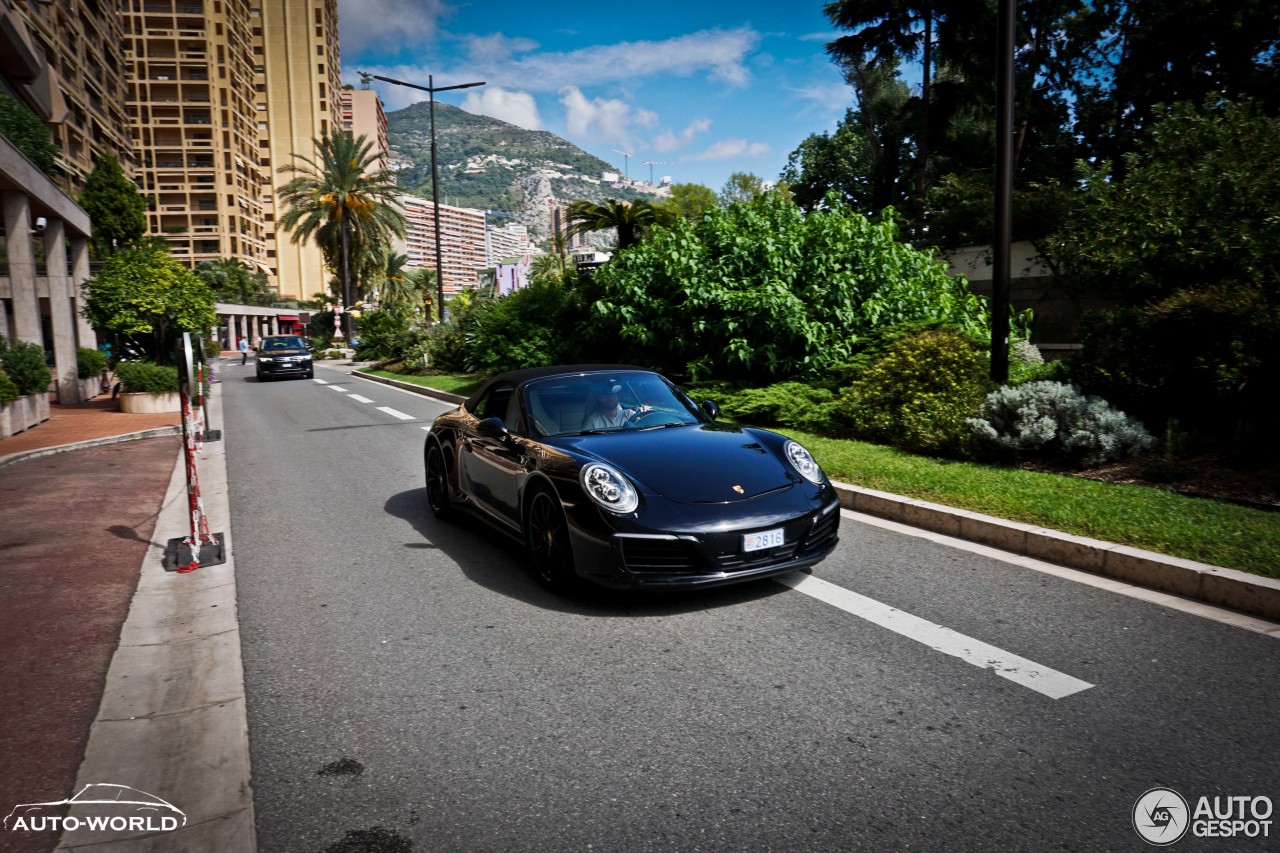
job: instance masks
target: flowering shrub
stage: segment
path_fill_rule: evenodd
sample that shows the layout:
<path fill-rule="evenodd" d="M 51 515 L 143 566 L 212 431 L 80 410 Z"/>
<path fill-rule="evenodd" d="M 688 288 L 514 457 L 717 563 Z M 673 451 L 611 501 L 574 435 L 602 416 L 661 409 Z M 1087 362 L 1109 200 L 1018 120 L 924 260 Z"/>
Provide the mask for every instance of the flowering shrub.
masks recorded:
<path fill-rule="evenodd" d="M 841 395 L 846 408 L 845 414 L 859 437 L 902 447 L 907 450 L 934 454 L 967 455 L 971 437 L 965 421 L 977 412 L 991 384 L 986 377 L 984 356 L 962 333 L 937 328 L 897 341 Z"/>
<path fill-rule="evenodd" d="M 975 435 L 990 445 L 1017 454 L 1032 453 L 1060 459 L 1085 467 L 1092 467 L 1129 456 L 1149 448 L 1154 440 L 1141 423 L 1114 409 L 1102 398 L 1083 395 L 1073 386 L 1051 381 L 1036 381 L 1013 387 L 1003 387 L 988 395 L 977 418 L 970 418 L 967 422 Z"/>

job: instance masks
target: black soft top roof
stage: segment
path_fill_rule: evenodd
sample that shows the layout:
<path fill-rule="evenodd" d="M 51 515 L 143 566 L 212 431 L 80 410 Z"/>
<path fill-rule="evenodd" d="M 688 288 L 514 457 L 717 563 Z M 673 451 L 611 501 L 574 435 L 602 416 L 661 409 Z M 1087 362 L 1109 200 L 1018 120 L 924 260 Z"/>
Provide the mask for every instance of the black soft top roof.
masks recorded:
<path fill-rule="evenodd" d="M 548 376 L 564 375 L 568 376 L 598 372 L 606 372 L 622 370 L 652 372 L 643 367 L 632 365 L 606 364 L 586 364 L 584 365 L 564 365 L 537 367 L 511 371 L 496 375 L 483 385 L 478 391 L 465 401 L 464 406 L 469 411 L 473 411 L 484 393 L 493 385 L 500 382 L 508 382 L 517 386 L 527 381 Z"/>

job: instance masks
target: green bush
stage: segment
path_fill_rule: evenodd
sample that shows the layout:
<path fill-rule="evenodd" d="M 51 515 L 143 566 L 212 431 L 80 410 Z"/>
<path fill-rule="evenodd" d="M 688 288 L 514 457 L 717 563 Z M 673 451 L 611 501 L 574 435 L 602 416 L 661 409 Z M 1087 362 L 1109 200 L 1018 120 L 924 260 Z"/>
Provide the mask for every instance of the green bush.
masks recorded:
<path fill-rule="evenodd" d="M 1265 450 L 1274 447 L 1271 437 L 1280 425 L 1274 400 L 1280 399 L 1280 308 L 1255 287 L 1231 284 L 1184 290 L 1151 305 L 1088 317 L 1082 327 L 1082 352 L 1070 362 L 1070 379 L 1085 392 L 1105 398 L 1160 430 L 1169 419 L 1177 420 L 1183 429 L 1224 441 L 1239 442 Z"/>
<path fill-rule="evenodd" d="M 35 344 L 23 341 L 7 344 L 0 338 L 0 367 L 16 385 L 20 396 L 25 396 L 45 392 L 52 378 L 47 362 L 46 354 L 43 348 Z"/>
<path fill-rule="evenodd" d="M 1136 454 L 1152 446 L 1154 440 L 1141 423 L 1114 409 L 1102 398 L 1082 395 L 1075 387 L 1056 382 L 1036 381 L 1013 387 L 1003 387 L 991 393 L 983 403 L 979 417 L 967 421 L 976 436 L 988 444 L 1018 456 L 1027 453 L 1049 457 L 1083 467 L 1092 467 Z"/>
<path fill-rule="evenodd" d="M 821 433 L 828 433 L 839 429 L 842 404 L 831 389 L 800 382 L 784 382 L 757 389 L 748 389 L 730 394 L 719 400 L 722 411 L 730 417 L 753 425 L 792 428 Z"/>
<path fill-rule="evenodd" d="M 178 370 L 175 366 L 159 365 L 150 362 L 142 361 L 140 362 L 121 362 L 116 367 L 116 375 L 121 382 L 121 390 L 126 393 L 149 393 L 158 394 L 180 391 Z"/>
<path fill-rule="evenodd" d="M 844 417 L 851 422 L 855 434 L 868 440 L 894 445 L 913 452 L 960 456 L 968 456 L 972 435 L 965 421 L 976 414 L 991 386 L 982 352 L 962 333 L 937 328 L 898 340 L 843 393 Z"/>
<path fill-rule="evenodd" d="M 81 379 L 85 379 L 100 375 L 108 368 L 108 358 L 104 353 L 96 349 L 84 348 L 77 348 L 77 376 Z"/>
<path fill-rule="evenodd" d="M 6 405 L 17 399 L 20 395 L 17 385 L 4 373 L 0 371 L 0 405 Z"/>

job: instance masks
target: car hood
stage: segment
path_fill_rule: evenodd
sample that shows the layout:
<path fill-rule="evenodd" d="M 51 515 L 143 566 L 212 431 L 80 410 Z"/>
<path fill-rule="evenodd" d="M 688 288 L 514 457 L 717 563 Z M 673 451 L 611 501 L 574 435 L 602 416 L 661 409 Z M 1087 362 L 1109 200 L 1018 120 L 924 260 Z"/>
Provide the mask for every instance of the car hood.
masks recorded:
<path fill-rule="evenodd" d="M 633 480 L 642 491 L 659 494 L 676 503 L 731 503 L 744 501 L 796 485 L 801 478 L 755 435 L 742 429 L 715 424 L 705 424 L 580 436 L 558 437 L 556 443 L 583 456 L 613 465 Z"/>
<path fill-rule="evenodd" d="M 258 355 L 268 357 L 282 357 L 289 356 L 289 357 L 310 355 L 309 351 L 303 348 L 291 348 L 287 349 L 275 349 L 268 351 L 259 351 Z"/>

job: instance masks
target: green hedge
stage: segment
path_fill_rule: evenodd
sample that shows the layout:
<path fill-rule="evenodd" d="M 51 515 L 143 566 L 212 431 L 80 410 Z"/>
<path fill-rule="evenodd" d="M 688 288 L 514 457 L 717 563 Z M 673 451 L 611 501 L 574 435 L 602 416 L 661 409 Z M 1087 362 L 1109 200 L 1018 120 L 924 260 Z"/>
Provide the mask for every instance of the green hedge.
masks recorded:
<path fill-rule="evenodd" d="M 152 393 L 156 394 L 180 391 L 178 371 L 176 367 L 144 362 L 122 362 L 117 364 L 115 372 L 121 383 L 121 390 L 125 393 Z"/>
<path fill-rule="evenodd" d="M 85 379 L 100 375 L 108 368 L 108 358 L 104 353 L 96 349 L 84 348 L 77 348 L 77 376 L 81 379 Z"/>
<path fill-rule="evenodd" d="M 20 397 L 45 392 L 51 380 L 52 374 L 48 367 L 44 349 L 36 344 L 20 341 L 8 345 L 0 338 L 0 369 L 16 384 Z"/>

